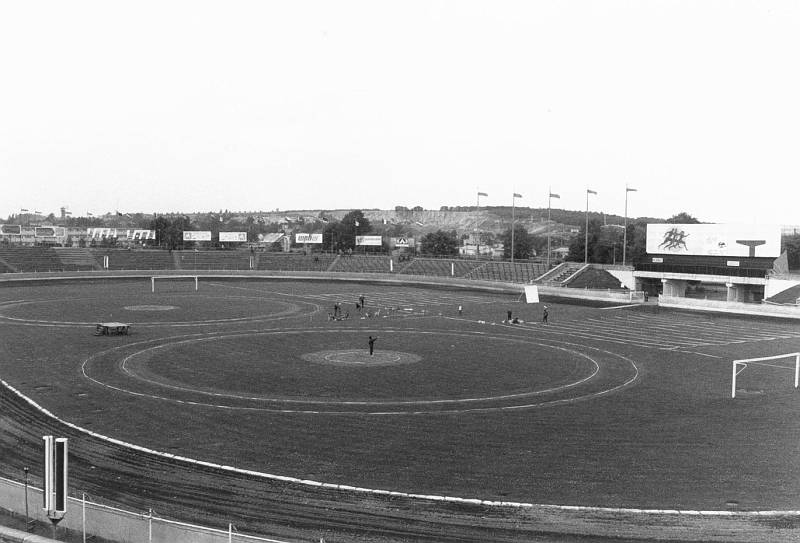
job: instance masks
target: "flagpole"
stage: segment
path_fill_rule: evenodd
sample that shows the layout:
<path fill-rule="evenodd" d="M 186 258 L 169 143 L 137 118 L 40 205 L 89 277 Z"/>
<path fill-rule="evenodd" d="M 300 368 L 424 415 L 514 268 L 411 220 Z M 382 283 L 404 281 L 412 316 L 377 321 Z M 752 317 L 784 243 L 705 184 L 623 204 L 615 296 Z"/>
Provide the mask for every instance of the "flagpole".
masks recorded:
<path fill-rule="evenodd" d="M 597 194 L 596 192 L 590 189 L 587 189 L 586 194 L 586 212 L 585 235 L 585 265 L 588 265 L 588 226 L 589 220 L 588 216 L 589 208 L 589 194 Z"/>
<path fill-rule="evenodd" d="M 630 188 L 626 185 L 625 198 L 625 209 L 624 230 L 623 253 L 623 266 L 627 265 L 626 264 L 626 259 L 627 237 L 627 227 L 628 197 L 628 193 L 632 191 L 636 191 L 638 189 Z"/>
<path fill-rule="evenodd" d="M 479 221 L 479 217 L 480 195 L 480 191 L 477 192 L 476 215 L 476 224 L 475 228 L 476 238 L 476 259 L 480 258 L 480 244 Z"/>
<path fill-rule="evenodd" d="M 515 215 L 515 204 L 516 192 L 512 196 L 512 217 L 511 240 L 511 263 L 514 264 L 514 237 Z"/>
<path fill-rule="evenodd" d="M 547 257 L 546 262 L 547 270 L 551 269 L 550 268 L 551 248 L 551 236 L 550 232 L 551 228 L 551 200 L 552 190 L 550 186 L 548 189 L 548 214 L 547 237 Z"/>
<path fill-rule="evenodd" d="M 476 258 L 480 258 L 480 239 L 479 220 L 479 216 L 480 196 L 484 196 L 488 197 L 488 194 L 481 192 L 478 189 L 477 194 L 476 217 L 476 226 L 475 230 L 476 234 Z"/>

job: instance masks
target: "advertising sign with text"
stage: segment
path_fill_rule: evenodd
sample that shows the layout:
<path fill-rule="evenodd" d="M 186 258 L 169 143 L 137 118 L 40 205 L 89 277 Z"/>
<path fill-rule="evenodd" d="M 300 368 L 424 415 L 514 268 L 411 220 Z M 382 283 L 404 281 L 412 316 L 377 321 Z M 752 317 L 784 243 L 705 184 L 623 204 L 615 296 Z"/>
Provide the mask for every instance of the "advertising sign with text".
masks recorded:
<path fill-rule="evenodd" d="M 183 231 L 183 241 L 211 241 L 211 231 Z"/>
<path fill-rule="evenodd" d="M 365 246 L 382 246 L 382 236 L 356 236 L 356 245 Z"/>
<path fill-rule="evenodd" d="M 295 244 L 323 244 L 323 235 L 320 233 L 308 234 L 310 233 L 297 233 L 295 236 Z"/>
<path fill-rule="evenodd" d="M 219 232 L 219 242 L 247 242 L 247 232 Z"/>

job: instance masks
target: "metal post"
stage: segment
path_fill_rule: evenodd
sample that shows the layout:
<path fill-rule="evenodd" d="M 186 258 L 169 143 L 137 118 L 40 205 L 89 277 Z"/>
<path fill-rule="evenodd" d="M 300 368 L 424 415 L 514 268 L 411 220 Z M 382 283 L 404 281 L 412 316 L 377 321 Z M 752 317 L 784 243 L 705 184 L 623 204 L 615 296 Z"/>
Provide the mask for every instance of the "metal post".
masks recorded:
<path fill-rule="evenodd" d="M 736 388 L 737 365 L 737 361 L 733 361 L 732 366 L 732 379 L 731 398 L 735 398 Z"/>
<path fill-rule="evenodd" d="M 228 538 L 228 543 L 232 543 L 232 532 L 233 530 L 232 523 L 229 523 Z"/>
<path fill-rule="evenodd" d="M 23 468 L 24 474 L 25 501 L 25 514 L 26 518 L 25 531 L 27 532 L 29 528 L 30 522 L 29 516 L 28 493 L 28 481 L 29 469 L 27 466 Z"/>
<path fill-rule="evenodd" d="M 796 357 L 795 364 L 795 383 L 794 385 L 797 389 L 799 384 L 800 386 L 800 353 L 798 353 Z"/>
<path fill-rule="evenodd" d="M 148 543 L 152 543 L 152 521 L 153 513 L 152 508 L 149 509 L 148 522 Z"/>
<path fill-rule="evenodd" d="M 87 538 L 86 533 L 86 496 L 85 491 L 82 495 L 82 521 L 83 539 L 83 543 L 86 543 Z"/>

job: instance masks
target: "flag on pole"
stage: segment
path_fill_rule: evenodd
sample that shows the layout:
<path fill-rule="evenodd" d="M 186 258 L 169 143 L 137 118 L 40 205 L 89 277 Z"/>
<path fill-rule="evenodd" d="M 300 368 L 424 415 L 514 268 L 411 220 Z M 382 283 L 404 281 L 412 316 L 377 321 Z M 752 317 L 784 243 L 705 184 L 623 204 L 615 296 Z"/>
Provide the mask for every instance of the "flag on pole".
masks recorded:
<path fill-rule="evenodd" d="M 626 187 L 626 192 L 637 191 L 637 189 L 633 188 Z"/>
<path fill-rule="evenodd" d="M 550 193 L 549 196 L 551 198 L 556 198 L 560 199 L 560 195 L 554 193 Z"/>
<path fill-rule="evenodd" d="M 35 210 L 34 213 L 36 214 L 40 214 L 41 212 L 42 211 Z"/>
<path fill-rule="evenodd" d="M 93 214 L 89 212 L 87 212 L 86 215 L 90 217 L 94 215 Z"/>
<path fill-rule="evenodd" d="M 522 198 L 522 195 L 518 193 L 513 193 L 513 197 L 516 198 Z"/>
<path fill-rule="evenodd" d="M 480 196 L 488 197 L 488 194 L 483 192 L 478 192 L 477 195 Z"/>
<path fill-rule="evenodd" d="M 593 194 L 597 195 L 597 192 L 593 190 L 589 189 L 587 189 L 587 193 L 589 194 Z"/>
<path fill-rule="evenodd" d="M 29 210 L 27 209 L 21 208 L 21 210 L 19 211 L 24 212 L 29 212 Z"/>

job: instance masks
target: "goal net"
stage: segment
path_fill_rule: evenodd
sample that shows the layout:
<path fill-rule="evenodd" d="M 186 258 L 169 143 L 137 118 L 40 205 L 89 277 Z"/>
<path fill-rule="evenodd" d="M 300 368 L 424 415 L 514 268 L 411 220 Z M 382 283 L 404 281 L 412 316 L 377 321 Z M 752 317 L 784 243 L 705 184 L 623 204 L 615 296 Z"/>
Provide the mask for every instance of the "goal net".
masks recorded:
<path fill-rule="evenodd" d="M 732 376 L 731 397 L 735 399 L 737 390 L 737 380 L 742 380 L 738 376 L 749 367 L 758 368 L 756 369 L 766 368 L 784 376 L 786 372 L 780 370 L 789 370 L 793 372 L 794 376 L 794 388 L 798 388 L 798 384 L 800 384 L 800 353 L 790 353 L 775 356 L 734 360 L 732 364 Z M 777 377 L 782 380 L 785 378 Z"/>
<path fill-rule="evenodd" d="M 192 290 L 197 291 L 199 286 L 199 278 L 195 275 L 160 275 L 158 276 L 151 276 L 151 292 L 155 294 L 157 280 L 161 284 L 160 291 L 164 291 L 165 290 L 170 292 Z M 165 283 L 171 286 L 166 288 L 164 288 Z"/>

